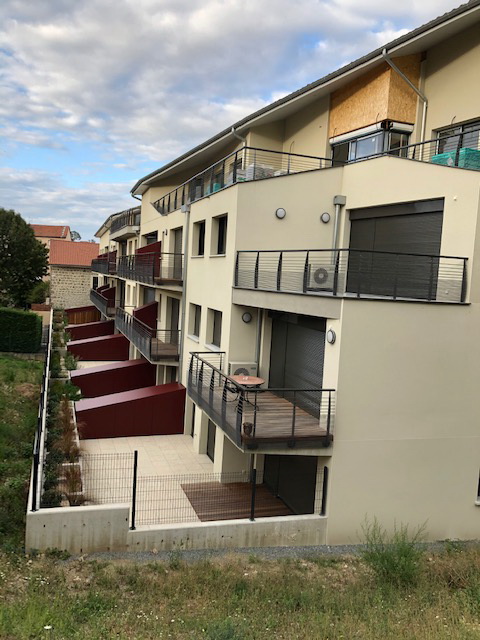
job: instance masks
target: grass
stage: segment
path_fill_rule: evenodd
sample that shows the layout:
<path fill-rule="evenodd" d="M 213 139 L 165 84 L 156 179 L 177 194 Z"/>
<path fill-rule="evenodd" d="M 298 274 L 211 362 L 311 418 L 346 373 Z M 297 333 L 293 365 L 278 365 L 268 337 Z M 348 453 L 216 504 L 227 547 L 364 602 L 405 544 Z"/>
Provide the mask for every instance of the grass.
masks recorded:
<path fill-rule="evenodd" d="M 15 549 L 23 547 L 24 534 L 25 510 L 32 456 L 33 438 L 36 424 L 41 377 L 43 368 L 42 362 L 17 359 L 13 356 L 0 356 L 0 549 Z"/>
<path fill-rule="evenodd" d="M 360 557 L 344 557 L 328 563 L 311 555 L 302 559 L 252 560 L 246 556 L 229 555 L 209 561 L 186 563 L 179 556 L 164 563 L 136 564 L 124 560 L 104 562 L 74 558 L 65 561 L 54 552 L 28 559 L 12 555 L 0 555 L 0 638 L 81 638 L 87 640 L 104 638 L 149 639 L 165 638 L 223 640 L 361 639 L 398 640 L 478 639 L 480 632 L 480 547 L 432 555 L 423 551 L 418 579 L 414 587 L 405 588 L 394 585 L 387 589 Z"/>

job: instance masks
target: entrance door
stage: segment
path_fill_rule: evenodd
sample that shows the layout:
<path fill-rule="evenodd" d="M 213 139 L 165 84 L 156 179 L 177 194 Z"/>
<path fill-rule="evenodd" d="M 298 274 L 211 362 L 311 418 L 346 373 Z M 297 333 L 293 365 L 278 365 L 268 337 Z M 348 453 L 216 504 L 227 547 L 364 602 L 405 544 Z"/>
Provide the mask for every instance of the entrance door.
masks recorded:
<path fill-rule="evenodd" d="M 296 514 L 303 514 L 314 513 L 315 490 L 318 458 L 311 456 L 297 456 L 265 455 L 264 481 L 274 495 L 279 497 Z"/>
<path fill-rule="evenodd" d="M 426 299 L 435 297 L 437 284 L 443 214 L 443 200 L 433 200 L 413 203 L 407 203 L 350 211 L 351 221 L 350 248 L 358 251 L 352 251 L 349 256 L 347 280 L 347 291 L 352 293 Z"/>
<path fill-rule="evenodd" d="M 181 227 L 174 230 L 174 245 L 173 268 L 173 280 L 182 280 L 182 269 L 183 237 L 183 228 Z"/>

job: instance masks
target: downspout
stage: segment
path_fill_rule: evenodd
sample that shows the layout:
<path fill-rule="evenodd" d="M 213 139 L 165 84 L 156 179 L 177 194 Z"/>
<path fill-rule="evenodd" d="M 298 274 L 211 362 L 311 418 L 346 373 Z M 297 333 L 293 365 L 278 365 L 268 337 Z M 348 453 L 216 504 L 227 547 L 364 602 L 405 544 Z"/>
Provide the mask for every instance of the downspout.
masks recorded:
<path fill-rule="evenodd" d="M 190 213 L 190 205 L 188 204 L 182 206 L 182 211 L 186 214 L 185 223 L 184 246 L 183 279 L 183 285 L 181 305 L 181 325 L 180 348 L 179 359 L 178 380 L 181 384 L 182 379 L 184 351 L 186 318 L 186 292 L 187 288 L 188 254 L 189 231 Z"/>
<path fill-rule="evenodd" d="M 346 203 L 346 197 L 342 195 L 335 195 L 333 201 L 335 208 L 334 228 L 333 233 L 333 240 L 332 263 L 335 265 L 337 257 L 338 241 L 340 222 L 341 209 Z"/>
<path fill-rule="evenodd" d="M 231 130 L 231 132 L 234 137 L 243 142 L 244 146 L 246 146 L 246 137 L 243 137 L 241 136 L 236 132 L 234 127 L 232 125 Z"/>
<path fill-rule="evenodd" d="M 142 198 L 139 197 L 132 193 L 131 192 L 131 196 L 141 202 L 142 202 Z"/>
<path fill-rule="evenodd" d="M 425 141 L 426 123 L 426 119 L 428 104 L 428 100 L 424 93 L 419 90 L 410 80 L 395 64 L 388 55 L 386 48 L 384 48 L 382 52 L 382 56 L 387 63 L 413 90 L 419 97 L 423 102 L 423 109 L 420 140 L 421 144 Z M 423 154 L 423 146 L 422 148 L 422 156 Z"/>

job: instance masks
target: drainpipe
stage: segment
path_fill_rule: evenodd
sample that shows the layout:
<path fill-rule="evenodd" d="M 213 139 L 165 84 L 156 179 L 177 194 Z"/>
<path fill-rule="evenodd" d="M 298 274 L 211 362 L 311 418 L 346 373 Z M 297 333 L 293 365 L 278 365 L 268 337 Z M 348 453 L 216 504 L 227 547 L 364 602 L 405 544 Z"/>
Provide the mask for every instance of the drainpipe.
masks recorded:
<path fill-rule="evenodd" d="M 338 239 L 340 223 L 340 219 L 341 209 L 346 203 L 346 197 L 342 195 L 335 195 L 333 201 L 335 208 L 334 228 L 333 235 L 333 243 L 332 260 L 332 264 L 335 264 L 336 260 L 336 249 L 338 249 Z"/>
<path fill-rule="evenodd" d="M 137 196 L 132 193 L 131 192 L 131 196 L 141 202 L 142 202 L 142 198 L 141 198 Z"/>
<path fill-rule="evenodd" d="M 428 100 L 424 93 L 419 90 L 410 80 L 395 64 L 388 55 L 387 50 L 384 48 L 382 52 L 382 56 L 387 63 L 414 91 L 420 98 L 423 102 L 423 108 L 421 129 L 420 142 L 425 142 L 426 120 L 427 110 L 428 104 Z M 422 148 L 422 156 L 423 154 L 423 146 Z"/>
<path fill-rule="evenodd" d="M 257 363 L 257 375 L 259 375 L 260 355 L 262 334 L 263 314 L 263 309 L 258 309 L 257 318 L 256 344 L 255 353 L 255 360 Z"/>
<path fill-rule="evenodd" d="M 190 215 L 190 204 L 184 204 L 181 209 L 186 214 L 185 221 L 184 248 L 183 282 L 181 308 L 181 326 L 180 349 L 179 358 L 178 381 L 182 381 L 183 364 L 185 337 L 186 338 L 185 332 L 186 320 L 186 294 L 187 288 L 188 256 L 189 229 Z"/>
<path fill-rule="evenodd" d="M 243 142 L 244 146 L 246 146 L 246 137 L 243 137 L 241 136 L 236 132 L 234 127 L 232 125 L 231 130 L 231 132 L 234 137 Z"/>

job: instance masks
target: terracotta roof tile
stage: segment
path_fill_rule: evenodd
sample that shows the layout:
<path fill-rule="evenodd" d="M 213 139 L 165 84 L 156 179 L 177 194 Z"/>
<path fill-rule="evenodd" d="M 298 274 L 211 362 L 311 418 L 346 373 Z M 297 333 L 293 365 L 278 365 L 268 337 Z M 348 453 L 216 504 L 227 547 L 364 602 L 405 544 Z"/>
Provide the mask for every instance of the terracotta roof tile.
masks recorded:
<path fill-rule="evenodd" d="M 71 228 L 67 225 L 50 225 L 32 224 L 30 225 L 33 229 L 36 237 L 49 238 L 66 238 Z"/>
<path fill-rule="evenodd" d="M 49 261 L 50 265 L 77 266 L 90 266 L 92 260 L 98 256 L 99 250 L 99 244 L 87 242 L 72 242 L 54 239 L 50 243 L 50 256 Z"/>

